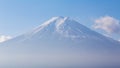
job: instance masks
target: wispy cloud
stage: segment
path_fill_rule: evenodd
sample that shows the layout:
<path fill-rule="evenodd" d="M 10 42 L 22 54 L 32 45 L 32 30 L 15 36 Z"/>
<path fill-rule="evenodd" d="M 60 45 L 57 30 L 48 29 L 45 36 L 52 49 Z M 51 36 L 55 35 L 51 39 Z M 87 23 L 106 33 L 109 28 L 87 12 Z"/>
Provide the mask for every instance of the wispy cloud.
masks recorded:
<path fill-rule="evenodd" d="M 120 39 L 117 40 L 120 42 Z"/>
<path fill-rule="evenodd" d="M 12 38 L 11 36 L 1 35 L 0 38 L 0 43 Z"/>
<path fill-rule="evenodd" d="M 100 29 L 106 31 L 104 32 L 111 33 L 120 34 L 120 21 L 117 19 L 113 17 L 109 16 L 105 16 L 101 17 L 93 21 L 95 22 L 93 27 L 96 29 Z"/>

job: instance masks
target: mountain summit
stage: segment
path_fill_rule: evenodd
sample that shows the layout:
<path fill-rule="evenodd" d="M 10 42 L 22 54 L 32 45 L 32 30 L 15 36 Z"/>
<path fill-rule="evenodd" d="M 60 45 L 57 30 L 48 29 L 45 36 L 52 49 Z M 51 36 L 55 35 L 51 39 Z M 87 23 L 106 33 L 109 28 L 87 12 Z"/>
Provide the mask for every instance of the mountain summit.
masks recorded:
<path fill-rule="evenodd" d="M 26 57 L 24 57 L 25 55 L 29 55 L 27 56 L 27 60 L 29 57 L 29 61 L 34 62 L 35 62 L 41 67 L 40 65 L 48 65 L 57 66 L 55 65 L 62 66 L 69 66 L 73 65 L 78 66 L 84 64 L 86 67 L 86 61 L 89 65 L 94 59 L 94 63 L 99 62 L 99 61 L 103 63 L 105 59 L 107 62 L 106 63 L 114 61 L 112 60 L 117 60 L 114 58 L 110 58 L 108 59 L 112 61 L 109 61 L 106 59 L 106 55 L 108 56 L 115 57 L 117 56 L 118 58 L 120 51 L 120 44 L 119 42 L 112 39 L 104 36 L 86 27 L 73 19 L 72 19 L 68 17 L 54 17 L 49 20 L 45 22 L 38 27 L 29 32 L 7 41 L 1 44 L 0 50 L 1 50 L 0 52 L 4 52 L 10 54 L 16 54 L 14 55 L 22 54 L 23 63 L 25 59 L 26 61 Z M 15 62 L 19 62 L 17 61 L 15 60 Z M 3 53 L 2 53 L 0 54 L 5 54 Z M 33 64 L 32 64 L 30 65 L 35 65 Z M 15 55 L 14 57 L 16 58 Z M 37 59 L 36 57 L 37 55 Z M 104 55 L 104 59 L 103 57 Z M 102 59 L 103 61 L 101 61 Z"/>
<path fill-rule="evenodd" d="M 76 38 L 80 38 L 85 37 L 85 35 L 91 34 L 92 36 L 93 31 L 92 31 L 86 27 L 74 20 L 69 18 L 70 17 L 54 17 L 44 23 L 34 30 L 33 29 L 33 34 L 35 34 L 39 33 L 43 31 L 43 32 L 47 32 L 48 34 L 55 33 L 56 33 L 65 37 Z"/>

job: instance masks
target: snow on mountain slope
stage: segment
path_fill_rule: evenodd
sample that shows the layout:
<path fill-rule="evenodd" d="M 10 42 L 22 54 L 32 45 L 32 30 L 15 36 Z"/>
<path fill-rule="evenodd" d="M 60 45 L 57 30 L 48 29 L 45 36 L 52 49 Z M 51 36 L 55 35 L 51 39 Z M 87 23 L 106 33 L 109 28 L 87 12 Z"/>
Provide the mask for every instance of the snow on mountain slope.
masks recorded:
<path fill-rule="evenodd" d="M 106 61 L 106 63 L 115 61 L 115 60 L 119 61 L 118 60 L 116 57 L 118 57 L 120 53 L 120 44 L 119 42 L 112 39 L 104 36 L 88 28 L 76 21 L 68 17 L 54 17 L 52 18 L 31 31 L 26 33 L 22 35 L 7 41 L 1 44 L 0 45 L 0 50 L 1 54 L 5 54 L 3 52 L 7 53 L 7 55 L 10 54 L 9 56 L 11 56 L 11 54 L 15 54 L 14 58 L 15 57 L 20 58 L 22 55 L 22 58 L 20 59 L 33 62 L 34 62 L 38 64 L 38 66 L 41 65 L 56 65 L 61 66 L 68 65 L 79 65 L 82 63 L 86 65 L 87 62 L 88 64 L 92 62 L 97 63 L 95 62 L 103 63 L 105 59 Z M 33 64 L 34 66 L 34 63 L 31 63 L 31 65 Z M 18 61 L 21 61 L 20 63 L 23 61 L 20 60 Z M 18 56 L 19 54 L 20 56 L 20 57 Z M 107 57 L 110 56 L 109 58 Z M 13 61 L 15 61 L 18 62 L 15 60 Z M 27 54 L 27 58 L 26 56 Z M 29 59 L 28 57 L 29 55 Z M 104 55 L 104 59 L 103 57 Z M 13 55 L 12 56 L 13 58 Z M 114 56 L 114 59 L 113 57 Z M 24 59 L 23 58 L 24 56 Z M 109 60 L 110 59 L 112 60 Z"/>
<path fill-rule="evenodd" d="M 110 38 L 104 36 L 94 31 L 93 31 L 86 27 L 74 20 L 68 17 L 54 17 L 52 18 L 41 25 L 30 32 L 27 33 L 13 39 L 8 41 L 6 41 L 12 43 L 13 40 L 13 44 L 18 42 L 21 43 L 22 43 L 37 45 L 39 46 L 41 43 L 45 44 L 50 43 L 47 45 L 52 44 L 54 44 L 59 45 L 57 44 L 66 45 L 73 45 L 85 47 L 84 46 L 86 47 L 95 49 L 95 47 L 99 49 L 101 48 L 105 48 L 110 49 L 108 48 L 114 49 L 115 47 L 115 49 L 120 47 L 120 43 Z"/>

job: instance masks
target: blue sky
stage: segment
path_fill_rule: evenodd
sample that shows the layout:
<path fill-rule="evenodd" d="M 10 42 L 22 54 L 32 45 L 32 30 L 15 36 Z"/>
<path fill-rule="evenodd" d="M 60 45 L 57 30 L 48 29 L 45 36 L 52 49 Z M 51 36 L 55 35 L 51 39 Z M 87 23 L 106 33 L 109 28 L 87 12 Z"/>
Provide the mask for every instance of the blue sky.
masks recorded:
<path fill-rule="evenodd" d="M 5 35 L 16 36 L 26 32 L 30 30 L 39 25 L 50 18 L 54 16 L 66 16 L 71 17 L 80 21 L 80 23 L 85 25 L 90 28 L 93 29 L 92 26 L 94 24 L 94 20 L 99 18 L 102 17 L 106 16 L 110 16 L 118 20 L 120 20 L 120 0 L 0 0 L 0 35 Z M 116 39 L 118 39 L 120 38 L 119 34 L 112 34 L 111 36 Z M 107 32 L 100 30 L 95 30 L 103 34 L 104 34 Z"/>

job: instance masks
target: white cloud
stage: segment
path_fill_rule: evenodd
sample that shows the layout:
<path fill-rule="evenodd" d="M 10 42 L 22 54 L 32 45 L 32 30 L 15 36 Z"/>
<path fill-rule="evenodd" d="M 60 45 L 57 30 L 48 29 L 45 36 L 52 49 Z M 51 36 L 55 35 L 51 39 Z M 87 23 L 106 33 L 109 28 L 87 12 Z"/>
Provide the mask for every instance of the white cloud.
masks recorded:
<path fill-rule="evenodd" d="M 94 21 L 95 23 L 93 27 L 96 29 L 100 29 L 106 31 L 107 33 L 111 33 L 120 34 L 120 21 L 110 16 L 104 16 L 100 18 L 99 18 Z"/>
<path fill-rule="evenodd" d="M 120 39 L 117 40 L 120 42 Z"/>
<path fill-rule="evenodd" d="M 1 35 L 0 38 L 0 43 L 12 38 L 13 37 L 9 36 Z"/>

